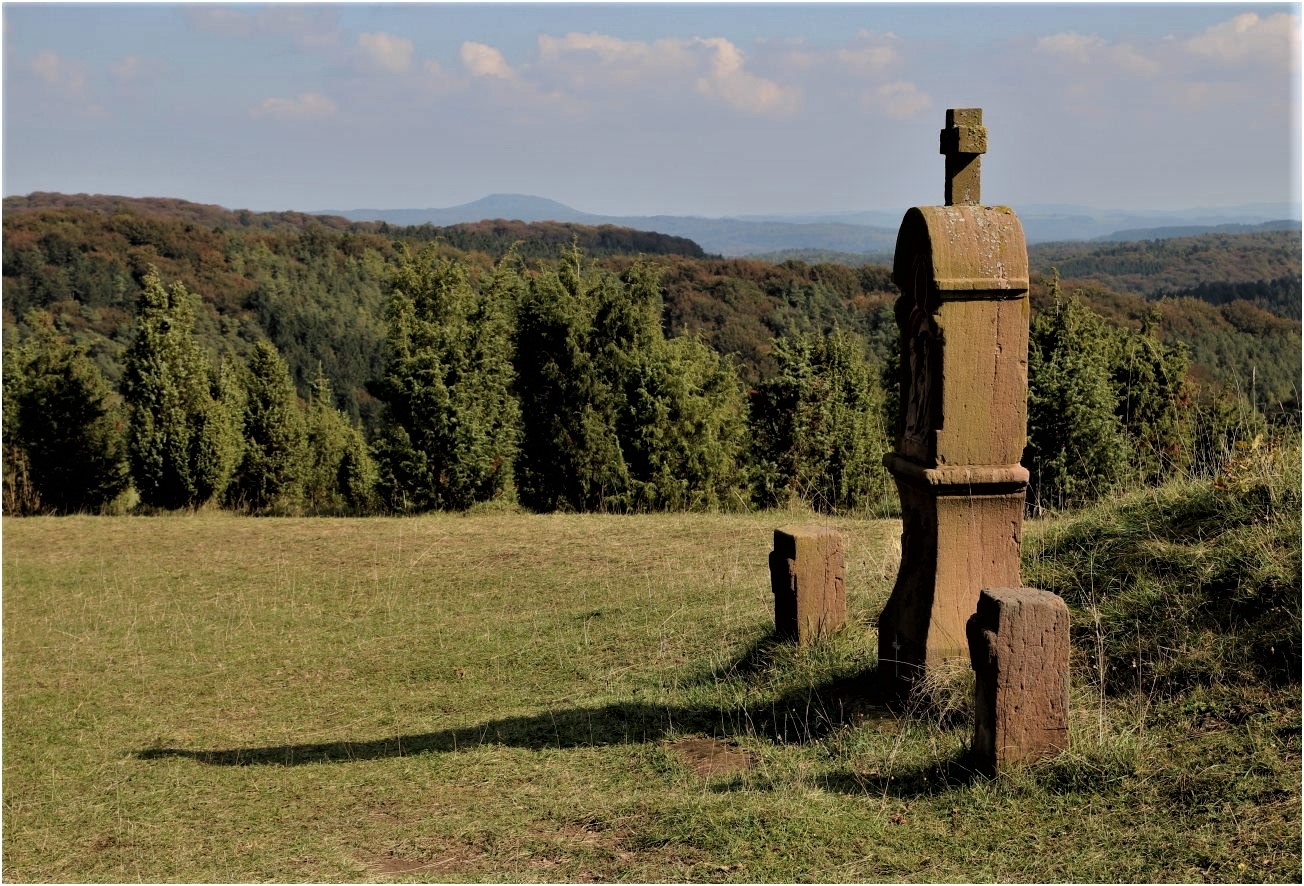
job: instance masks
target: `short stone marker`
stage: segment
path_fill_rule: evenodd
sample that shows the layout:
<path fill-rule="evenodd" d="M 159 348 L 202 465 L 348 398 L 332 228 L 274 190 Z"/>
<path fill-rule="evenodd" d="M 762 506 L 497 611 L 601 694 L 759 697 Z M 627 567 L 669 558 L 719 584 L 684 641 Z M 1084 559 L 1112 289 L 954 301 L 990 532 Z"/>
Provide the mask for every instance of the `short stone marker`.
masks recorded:
<path fill-rule="evenodd" d="M 774 548 L 769 557 L 772 590 L 774 594 L 776 635 L 781 639 L 805 644 L 843 628 L 846 623 L 845 562 L 844 543 L 841 534 L 832 528 L 817 526 L 799 526 L 777 528 L 774 533 Z"/>
<path fill-rule="evenodd" d="M 966 624 L 971 658 L 975 674 L 975 730 L 972 752 L 977 769 L 994 772 L 1052 757 L 1068 748 L 1069 662 L 1069 612 L 1063 600 L 1051 592 L 1025 588 L 982 589 L 975 613 Z"/>
<path fill-rule="evenodd" d="M 1022 520 L 1028 473 L 1019 463 L 1026 441 L 1029 280 L 1025 238 L 1018 218 L 1009 208 L 980 206 L 980 156 L 988 147 L 981 109 L 950 109 L 940 138 L 946 161 L 945 206 L 912 207 L 903 218 L 895 248 L 893 279 L 903 293 L 894 305 L 901 343 L 899 412 L 894 451 L 884 459 L 900 494 L 903 515 L 902 558 L 893 592 L 879 619 L 879 681 L 887 699 L 906 697 L 932 672 L 944 674 L 951 664 L 967 659 L 965 625 L 984 587 L 1019 587 Z"/>

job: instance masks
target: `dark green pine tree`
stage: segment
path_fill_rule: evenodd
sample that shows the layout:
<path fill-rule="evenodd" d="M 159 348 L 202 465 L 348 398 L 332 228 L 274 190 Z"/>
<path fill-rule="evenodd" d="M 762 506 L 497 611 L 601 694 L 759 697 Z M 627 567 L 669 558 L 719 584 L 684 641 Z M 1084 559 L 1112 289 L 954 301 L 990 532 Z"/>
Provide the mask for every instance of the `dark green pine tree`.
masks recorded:
<path fill-rule="evenodd" d="M 826 336 L 809 335 L 777 340 L 773 352 L 779 368 L 777 376 L 762 385 L 753 398 L 750 426 L 754 466 L 753 489 L 756 502 L 762 507 L 783 506 L 797 499 L 822 512 L 865 510 L 878 506 L 888 491 L 888 478 L 881 461 L 889 446 L 878 370 L 867 360 L 865 343 L 857 336 L 837 330 Z"/>
<path fill-rule="evenodd" d="M 1132 448 L 1132 472 L 1142 483 L 1157 484 L 1175 473 L 1187 470 L 1193 461 L 1195 425 L 1192 392 L 1187 381 L 1188 353 L 1183 345 L 1166 346 L 1158 338 L 1158 311 L 1152 311 L 1146 318 L 1140 331 L 1120 330 L 1111 379 L 1118 398 L 1117 413 Z"/>
<path fill-rule="evenodd" d="M 267 341 L 259 341 L 248 358 L 243 381 L 244 388 L 242 430 L 245 443 L 243 454 L 226 491 L 226 498 L 229 505 L 256 513 L 286 513 L 294 510 L 300 501 L 307 457 L 305 421 L 288 367 L 274 345 Z"/>
<path fill-rule="evenodd" d="M 1053 305 L 1033 318 L 1030 324 L 1028 414 L 1028 441 L 1022 461 L 1030 472 L 1029 501 L 1034 510 L 1077 507 L 1106 495 L 1130 470 L 1129 448 L 1112 379 L 1117 341 L 1103 320 L 1075 297 L 1061 302 L 1057 277 L 1052 284 Z"/>
<path fill-rule="evenodd" d="M 600 511 L 606 502 L 628 496 L 629 480 L 616 430 L 616 393 L 593 356 L 593 326 L 599 301 L 615 301 L 614 290 L 600 296 L 597 289 L 619 287 L 610 277 L 585 271 L 579 249 L 571 246 L 556 266 L 530 279 L 517 310 L 514 353 L 516 389 L 521 406 L 521 443 L 516 465 L 517 492 L 521 504 L 538 511 Z M 611 327 L 618 329 L 625 323 L 612 316 Z M 607 363 L 619 358 L 608 354 Z"/>
<path fill-rule="evenodd" d="M 417 259 L 405 257 L 391 280 L 383 377 L 374 389 L 385 405 L 378 447 L 381 492 L 395 510 L 463 509 L 504 494 L 510 485 L 518 435 L 518 407 L 511 393 L 512 373 L 509 321 L 511 306 L 498 297 L 512 271 L 502 265 L 483 294 L 472 285 L 465 265 L 427 252 Z"/>
<path fill-rule="evenodd" d="M 745 504 L 746 399 L 734 365 L 696 338 L 678 337 L 660 341 L 644 352 L 622 380 L 624 394 L 620 418 L 622 451 L 630 475 L 629 507 L 636 510 L 695 510 L 733 508 Z"/>
<path fill-rule="evenodd" d="M 121 494 L 128 485 L 125 444 L 121 419 L 112 403 L 113 392 L 94 362 L 55 330 L 52 316 L 44 312 L 32 312 L 25 319 L 36 335 L 6 356 L 5 414 L 6 484 L 26 483 L 29 488 L 21 494 L 6 497 L 7 509 L 36 510 L 51 513 L 99 512 Z"/>
<path fill-rule="evenodd" d="M 376 487 L 378 473 L 360 429 L 337 408 L 330 382 L 320 368 L 312 387 L 306 410 L 306 448 L 307 454 L 303 484 L 304 509 L 313 514 L 347 514 L 360 515 L 371 513 L 376 507 Z"/>
<path fill-rule="evenodd" d="M 731 507 L 743 503 L 746 400 L 734 366 L 699 340 L 687 337 L 665 339 L 661 326 L 662 302 L 658 270 L 644 261 L 630 267 L 618 286 L 603 287 L 594 328 L 595 361 L 616 395 L 615 406 L 618 438 L 628 477 L 627 492 L 618 499 L 608 498 L 607 507 L 640 510 L 677 510 Z"/>
<path fill-rule="evenodd" d="M 195 508 L 221 496 L 242 453 L 229 371 L 214 377 L 193 332 L 195 310 L 192 297 L 179 281 L 166 289 L 156 269 L 149 268 L 137 306 L 135 333 L 126 354 L 122 393 L 128 409 L 128 457 L 132 479 L 144 505 L 162 509 Z"/>

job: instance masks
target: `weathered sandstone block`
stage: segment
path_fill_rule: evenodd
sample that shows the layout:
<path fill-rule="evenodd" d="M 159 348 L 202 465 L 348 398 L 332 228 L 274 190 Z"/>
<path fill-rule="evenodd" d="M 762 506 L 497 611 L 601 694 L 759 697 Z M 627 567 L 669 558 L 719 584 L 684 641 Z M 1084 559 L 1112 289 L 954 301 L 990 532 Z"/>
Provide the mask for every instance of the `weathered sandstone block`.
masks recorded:
<path fill-rule="evenodd" d="M 992 772 L 1051 757 L 1068 748 L 1069 660 L 1069 614 L 1065 602 L 1053 593 L 1031 588 L 982 589 L 974 615 L 969 619 L 967 629 L 971 659 L 975 674 L 975 730 L 973 752 L 978 767 Z"/>
<path fill-rule="evenodd" d="M 844 542 L 839 532 L 830 528 L 817 526 L 776 528 L 774 535 L 774 548 L 769 557 L 772 589 L 775 599 L 775 617 L 776 633 L 780 638 L 805 644 L 818 637 L 826 636 L 844 627 L 846 622 L 845 566 Z"/>

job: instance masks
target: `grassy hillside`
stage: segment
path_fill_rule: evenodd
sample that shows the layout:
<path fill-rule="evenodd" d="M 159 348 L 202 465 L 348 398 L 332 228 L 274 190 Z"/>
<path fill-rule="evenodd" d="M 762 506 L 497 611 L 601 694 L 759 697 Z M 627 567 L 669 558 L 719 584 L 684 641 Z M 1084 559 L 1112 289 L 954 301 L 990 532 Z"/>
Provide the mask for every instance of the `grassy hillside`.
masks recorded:
<path fill-rule="evenodd" d="M 861 693 L 875 664 L 874 621 L 889 593 L 899 554 L 897 521 L 832 520 L 847 537 L 850 628 L 831 641 L 804 651 L 774 644 L 766 562 L 773 528 L 810 515 L 531 516 L 503 513 L 365 520 L 256 520 L 209 513 L 187 518 L 34 518 L 4 523 L 4 863 L 9 879 L 66 881 L 679 881 L 1299 881 L 1300 711 L 1297 645 L 1293 669 L 1257 647 L 1260 613 L 1276 610 L 1299 637 L 1299 450 L 1235 464 L 1213 487 L 1183 485 L 1106 504 L 1068 522 L 1029 523 L 1025 535 L 1026 573 L 1068 597 L 1074 612 L 1072 751 L 1064 757 L 996 782 L 972 776 L 963 765 L 971 730 L 960 690 L 951 711 L 886 711 Z M 1209 636 L 1223 668 L 1173 666 L 1210 661 Z"/>

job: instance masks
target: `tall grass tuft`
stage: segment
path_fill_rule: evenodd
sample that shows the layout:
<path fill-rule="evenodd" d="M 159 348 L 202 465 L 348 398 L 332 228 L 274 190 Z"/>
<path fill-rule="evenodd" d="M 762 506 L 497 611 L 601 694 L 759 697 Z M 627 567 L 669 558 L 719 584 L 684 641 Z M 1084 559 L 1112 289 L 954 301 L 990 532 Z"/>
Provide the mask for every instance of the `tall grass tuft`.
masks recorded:
<path fill-rule="evenodd" d="M 1299 442 L 1271 446 L 1259 441 L 1244 445 L 1212 481 L 1183 480 L 1106 502 L 1055 523 L 1024 550 L 1026 582 L 1062 595 L 1073 611 L 1076 662 L 1093 684 L 1108 694 L 1136 691 L 1167 696 L 1199 685 L 1253 682 L 1277 685 L 1299 680 L 1301 660 L 1301 511 Z"/>

